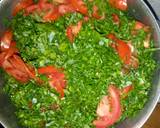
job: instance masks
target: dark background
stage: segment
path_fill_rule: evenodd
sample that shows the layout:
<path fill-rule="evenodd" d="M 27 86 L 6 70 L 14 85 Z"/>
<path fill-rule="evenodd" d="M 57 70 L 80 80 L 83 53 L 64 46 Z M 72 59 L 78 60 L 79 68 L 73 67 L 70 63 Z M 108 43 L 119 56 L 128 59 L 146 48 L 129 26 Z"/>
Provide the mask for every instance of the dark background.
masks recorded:
<path fill-rule="evenodd" d="M 1 125 L 0 123 L 0 128 L 5 128 Z"/>

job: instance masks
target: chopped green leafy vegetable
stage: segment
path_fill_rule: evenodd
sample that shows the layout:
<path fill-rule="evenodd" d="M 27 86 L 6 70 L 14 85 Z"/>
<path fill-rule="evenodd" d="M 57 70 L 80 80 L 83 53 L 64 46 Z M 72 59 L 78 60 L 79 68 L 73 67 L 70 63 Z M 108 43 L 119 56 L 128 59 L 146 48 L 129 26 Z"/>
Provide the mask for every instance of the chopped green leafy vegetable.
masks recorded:
<path fill-rule="evenodd" d="M 54 22 L 44 22 L 34 17 L 36 15 L 25 15 L 21 12 L 16 15 L 11 22 L 11 27 L 13 31 L 14 39 L 16 41 L 16 45 L 20 52 L 20 55 L 26 63 L 32 65 L 36 68 L 52 65 L 59 68 L 63 68 L 64 73 L 67 81 L 67 85 L 65 89 L 65 96 L 61 100 L 58 93 L 54 89 L 50 88 L 49 84 L 46 82 L 39 86 L 34 80 L 31 80 L 27 83 L 21 83 L 16 80 L 7 74 L 5 75 L 6 83 L 4 90 L 10 97 L 17 109 L 16 114 L 19 120 L 20 125 L 24 127 L 31 128 L 90 128 L 94 127 L 92 123 L 96 118 L 96 109 L 100 100 L 104 95 L 108 95 L 107 89 L 110 84 L 114 84 L 117 88 L 121 89 L 126 86 L 131 84 L 135 87 L 128 95 L 126 98 L 121 100 L 121 103 L 124 109 L 120 121 L 122 121 L 127 118 L 135 116 L 144 106 L 148 98 L 148 93 L 151 87 L 152 72 L 153 72 L 156 66 L 156 62 L 152 59 L 153 52 L 143 46 L 143 43 L 148 33 L 142 29 L 137 31 L 136 36 L 131 33 L 135 24 L 135 20 L 131 17 L 128 16 L 127 12 L 120 11 L 111 7 L 107 2 L 99 2 L 99 0 L 95 0 L 91 2 L 84 0 L 88 8 L 89 14 L 92 14 L 92 6 L 95 5 L 99 8 L 99 14 L 102 15 L 105 11 L 105 18 L 98 20 L 92 17 L 82 24 L 82 26 L 72 44 L 66 34 L 66 28 L 71 25 L 75 25 L 78 21 L 83 20 L 85 16 L 77 12 L 66 14 L 62 16 Z M 131 43 L 136 50 L 137 58 L 139 62 L 138 68 L 131 67 L 126 75 L 122 73 L 122 68 L 125 66 L 123 62 L 112 45 L 114 41 L 106 36 L 111 33 L 115 34 L 117 38 Z M 112 14 L 118 14 L 120 21 L 120 25 L 115 24 L 112 18 Z M 45 81 L 49 80 L 44 75 L 40 75 L 40 78 Z M 152 40 L 151 42 L 150 48 L 154 48 Z"/>

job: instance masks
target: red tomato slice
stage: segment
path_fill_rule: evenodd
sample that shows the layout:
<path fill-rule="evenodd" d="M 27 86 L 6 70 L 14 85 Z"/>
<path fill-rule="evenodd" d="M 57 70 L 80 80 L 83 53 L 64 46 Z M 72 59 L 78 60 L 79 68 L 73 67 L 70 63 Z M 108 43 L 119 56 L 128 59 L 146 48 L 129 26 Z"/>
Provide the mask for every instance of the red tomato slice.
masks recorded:
<path fill-rule="evenodd" d="M 39 8 L 39 6 L 35 4 L 33 5 L 32 5 L 26 8 L 25 10 L 27 15 L 34 12 L 35 10 Z"/>
<path fill-rule="evenodd" d="M 8 49 L 1 53 L 0 54 L 0 64 L 1 66 L 3 62 L 12 56 L 14 55 L 12 54 L 18 53 L 18 50 L 16 48 L 12 47 Z"/>
<path fill-rule="evenodd" d="M 88 15 L 88 10 L 84 2 L 82 1 L 84 0 L 68 0 L 71 6 L 72 7 L 73 7 L 75 11 L 79 12 L 85 15 Z"/>
<path fill-rule="evenodd" d="M 49 3 L 45 3 L 40 5 L 39 3 L 39 5 L 40 9 L 45 10 L 43 11 L 54 9 L 55 8 L 53 4 Z"/>
<path fill-rule="evenodd" d="M 70 42 L 73 43 L 74 37 L 73 32 L 72 34 L 72 29 L 69 25 L 69 27 L 67 27 L 66 34 Z"/>
<path fill-rule="evenodd" d="M 120 96 L 119 91 L 114 85 L 110 85 L 108 89 L 109 93 L 109 97 L 107 96 L 103 97 L 98 106 L 97 110 L 97 114 L 99 117 L 99 119 L 94 121 L 93 124 L 97 127 L 108 127 L 112 125 L 119 120 L 120 117 L 122 113 L 121 111 Z"/>
<path fill-rule="evenodd" d="M 82 25 L 82 21 L 80 21 L 76 24 L 78 25 L 71 26 L 73 35 L 76 36 L 79 32 L 81 29 Z"/>
<path fill-rule="evenodd" d="M 28 65 L 24 63 L 25 62 L 21 59 L 22 58 L 17 55 L 13 55 L 14 61 L 15 66 L 16 65 L 18 70 L 22 71 L 27 74 L 28 74 L 29 77 L 33 79 L 35 79 L 36 75 L 35 77 L 35 73 L 34 68 L 29 67 Z M 17 67 L 17 65 L 18 65 L 18 66 Z"/>
<path fill-rule="evenodd" d="M 12 31 L 10 30 L 6 30 L 2 37 L 1 38 L 1 51 L 3 51 L 9 48 L 13 37 Z"/>
<path fill-rule="evenodd" d="M 121 98 L 124 99 L 127 97 L 130 92 L 134 89 L 133 85 L 129 85 L 120 90 Z"/>
<path fill-rule="evenodd" d="M 97 19 L 101 19 L 103 17 L 99 15 L 98 10 L 99 10 L 97 6 L 95 4 L 93 7 L 93 12 L 92 16 Z"/>
<path fill-rule="evenodd" d="M 26 74 L 27 74 L 27 73 L 25 69 L 23 64 L 20 64 L 22 63 L 14 59 L 14 57 L 10 57 L 8 60 L 9 63 L 10 61 L 10 63 L 13 67 L 13 68 Z M 17 56 L 17 55 L 16 54 L 16 56 Z"/>
<path fill-rule="evenodd" d="M 111 5 L 111 6 L 115 8 L 123 11 L 127 10 L 128 6 L 127 5 L 127 0 L 109 0 L 109 2 Z"/>
<path fill-rule="evenodd" d="M 55 8 L 53 9 L 44 15 L 43 20 L 46 22 L 53 21 L 57 20 L 60 16 L 58 8 Z"/>
<path fill-rule="evenodd" d="M 0 68 L 5 60 L 6 53 L 5 52 L 1 52 L 3 53 L 0 53 Z"/>
<path fill-rule="evenodd" d="M 108 115 L 108 113 L 110 110 L 110 104 L 109 97 L 108 96 L 104 96 L 101 100 L 98 106 L 97 110 L 97 114 L 99 117 L 103 117 Z"/>
<path fill-rule="evenodd" d="M 130 64 L 131 62 L 131 50 L 129 46 L 123 41 L 121 40 L 117 40 L 117 42 L 116 49 L 120 57 L 125 64 Z"/>
<path fill-rule="evenodd" d="M 59 83 L 63 89 L 64 88 L 66 87 L 66 83 L 65 76 L 64 74 L 58 71 L 59 72 L 52 73 L 52 74 L 48 76 L 51 80 L 57 81 L 57 83 Z"/>
<path fill-rule="evenodd" d="M 111 33 L 107 35 L 107 38 L 112 40 L 116 42 L 117 38 L 114 34 Z"/>
<path fill-rule="evenodd" d="M 121 108 L 120 99 L 120 95 L 118 90 L 114 85 L 110 85 L 109 88 L 109 93 L 111 97 L 111 108 L 112 106 L 111 110 L 112 108 L 111 112 L 111 116 L 110 117 L 114 118 L 115 122 L 116 121 L 120 118 L 121 114 Z"/>
<path fill-rule="evenodd" d="M 139 30 L 144 28 L 146 26 L 144 24 L 138 21 L 135 22 L 134 30 Z"/>
<path fill-rule="evenodd" d="M 38 69 L 38 73 L 40 74 L 51 75 L 49 74 L 53 74 L 59 71 L 57 70 L 59 69 L 54 68 L 56 67 L 50 66 L 45 66 L 47 67 L 42 67 Z"/>
<path fill-rule="evenodd" d="M 82 23 L 84 22 L 80 21 L 76 24 L 78 25 L 72 25 L 68 27 L 67 26 L 66 34 L 71 43 L 73 43 L 74 39 L 77 35 L 81 29 L 82 25 Z"/>
<path fill-rule="evenodd" d="M 127 94 L 134 89 L 133 85 L 129 85 L 125 87 L 121 90 L 121 94 L 124 95 L 122 94 Z"/>
<path fill-rule="evenodd" d="M 7 60 L 5 60 L 2 66 L 6 72 L 12 76 L 17 80 L 24 83 L 27 82 L 28 82 L 29 79 L 27 74 L 20 71 L 14 68 L 12 64 Z"/>
<path fill-rule="evenodd" d="M 108 38 L 112 40 L 116 43 L 113 48 L 116 50 L 119 56 L 125 64 L 131 64 L 131 57 L 132 55 L 131 50 L 129 46 L 130 45 L 126 45 L 128 44 L 123 41 L 119 39 L 113 34 L 110 34 L 106 36 L 108 37 Z"/>
<path fill-rule="evenodd" d="M 64 5 L 66 4 L 62 5 L 59 5 L 58 8 L 60 14 L 63 15 L 67 13 L 70 13 L 75 11 L 74 8 L 68 5 Z"/>
<path fill-rule="evenodd" d="M 11 48 L 16 48 L 16 42 L 14 41 L 12 41 L 10 45 Z"/>
<path fill-rule="evenodd" d="M 112 18 L 114 22 L 114 23 L 119 25 L 120 24 L 120 20 L 118 15 L 114 13 L 113 15 L 112 13 Z"/>
<path fill-rule="evenodd" d="M 39 2 L 39 4 L 43 4 L 49 1 L 47 0 L 39 0 L 38 4 Z"/>
<path fill-rule="evenodd" d="M 13 16 L 14 16 L 20 11 L 26 8 L 34 3 L 33 0 L 21 0 L 15 7 L 13 11 Z"/>
<path fill-rule="evenodd" d="M 53 80 L 51 81 L 49 81 L 50 86 L 54 88 L 55 88 L 55 89 L 60 95 L 62 99 L 64 96 L 64 90 L 60 84 L 59 83 L 55 83 L 57 82 Z"/>
<path fill-rule="evenodd" d="M 32 4 L 34 5 L 28 6 L 25 10 L 27 15 L 28 14 L 36 12 L 43 13 L 41 12 L 49 11 L 54 9 L 54 5 L 50 3 L 47 3 L 47 1 L 40 1 L 36 4 Z"/>
<path fill-rule="evenodd" d="M 63 88 L 64 89 L 66 85 L 65 75 L 59 71 L 59 70 L 52 66 L 46 66 L 48 67 L 43 67 L 38 69 L 38 73 L 40 74 L 44 74 L 47 75 L 48 79 L 49 77 L 49 82 L 50 86 L 54 88 L 59 94 L 60 92 L 61 98 L 64 97 L 64 92 Z"/>
<path fill-rule="evenodd" d="M 89 21 L 89 17 L 87 16 L 86 15 L 83 19 L 84 22 L 88 22 Z"/>
<path fill-rule="evenodd" d="M 54 0 L 52 1 L 60 4 L 64 4 L 68 2 L 67 0 Z"/>
<path fill-rule="evenodd" d="M 18 53 L 19 52 L 17 48 L 13 47 L 9 48 L 7 51 L 6 49 L 6 53 L 5 60 L 6 60 L 12 56 L 16 53 Z"/>

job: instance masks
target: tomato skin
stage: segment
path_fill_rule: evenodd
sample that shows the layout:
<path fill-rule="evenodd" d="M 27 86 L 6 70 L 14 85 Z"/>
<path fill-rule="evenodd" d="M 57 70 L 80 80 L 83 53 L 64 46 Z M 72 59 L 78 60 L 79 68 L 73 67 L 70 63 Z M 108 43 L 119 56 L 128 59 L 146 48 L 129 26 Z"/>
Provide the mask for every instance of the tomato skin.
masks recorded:
<path fill-rule="evenodd" d="M 109 93 L 109 96 L 104 96 L 100 102 L 97 109 L 97 114 L 99 118 L 92 123 L 98 128 L 104 128 L 108 127 L 112 125 L 119 120 L 120 117 L 122 113 L 120 101 L 120 95 L 119 91 L 114 85 L 110 85 L 108 89 Z"/>
<path fill-rule="evenodd" d="M 54 88 L 60 95 L 62 99 L 64 96 L 64 88 L 66 87 L 66 83 L 65 76 L 61 71 L 56 68 L 52 66 L 45 66 L 47 67 L 42 67 L 38 69 L 38 73 L 41 74 L 42 74 L 46 75 L 49 79 L 49 83 L 52 88 Z"/>
<path fill-rule="evenodd" d="M 54 0 L 53 3 L 50 3 L 46 0 L 39 0 L 37 4 L 34 4 L 33 0 L 21 0 L 16 6 L 14 10 L 13 15 L 16 15 L 20 10 L 24 9 L 25 11 L 25 15 L 27 15 L 35 12 L 40 13 L 44 11 L 45 13 L 45 15 L 41 18 L 45 21 L 43 22 L 48 22 L 56 20 L 61 16 L 62 16 L 67 13 L 76 12 L 78 12 L 85 15 L 88 15 L 88 10 L 83 0 Z M 55 5 L 55 2 L 60 4 L 56 5 Z"/>
<path fill-rule="evenodd" d="M 131 91 L 133 90 L 133 85 L 129 85 L 123 88 L 121 93 L 123 94 L 127 94 Z"/>
<path fill-rule="evenodd" d="M 9 58 L 13 56 L 13 54 L 19 53 L 18 52 L 18 50 L 17 49 L 13 47 L 14 48 L 10 47 L 12 48 L 7 49 L 4 51 L 0 53 L 0 66 L 3 66 L 1 65 L 5 62 L 4 61 L 9 59 Z"/>
<path fill-rule="evenodd" d="M 59 11 L 58 13 L 58 8 L 55 8 L 53 9 L 44 15 L 43 20 L 46 22 L 53 21 L 57 20 L 60 16 Z"/>
<path fill-rule="evenodd" d="M 31 78 L 34 79 L 36 77 L 34 73 L 33 72 L 31 76 L 31 73 L 29 72 L 31 72 L 29 68 L 23 61 L 19 56 L 13 53 L 12 57 L 11 55 L 7 57 L 5 55 L 4 59 L 5 58 L 1 65 L 2 68 L 9 74 L 19 81 L 24 83 L 28 82 Z"/>
<path fill-rule="evenodd" d="M 2 67 L 3 62 L 4 64 L 6 54 L 7 53 L 4 52 L 0 53 L 0 67 Z"/>
<path fill-rule="evenodd" d="M 117 38 L 116 37 L 114 34 L 111 33 L 107 35 L 107 38 L 112 39 L 110 40 L 116 41 Z"/>
<path fill-rule="evenodd" d="M 112 18 L 115 24 L 119 25 L 120 24 L 120 20 L 118 15 L 114 13 L 112 14 Z"/>
<path fill-rule="evenodd" d="M 132 29 L 131 33 L 134 37 L 135 36 L 137 35 L 139 30 L 144 30 L 144 32 L 149 33 L 151 33 L 151 28 L 148 26 L 139 21 L 136 21 L 134 27 Z"/>
<path fill-rule="evenodd" d="M 63 15 L 67 13 L 75 12 L 74 8 L 68 5 L 64 5 L 66 4 L 62 5 L 59 5 L 58 10 L 60 11 L 57 11 L 61 14 L 59 15 Z"/>
<path fill-rule="evenodd" d="M 73 7 L 75 11 L 82 13 L 80 14 L 88 15 L 88 10 L 84 2 L 82 1 L 84 0 L 68 0 L 71 7 Z"/>
<path fill-rule="evenodd" d="M 47 67 L 42 67 L 38 69 L 38 73 L 41 74 L 49 75 L 53 73 L 56 73 L 57 71 L 57 69 L 55 67 L 51 66 L 45 66 Z"/>
<path fill-rule="evenodd" d="M 13 56 L 15 54 L 19 52 L 17 48 L 13 47 L 14 48 L 11 47 L 4 52 L 6 53 L 5 60 L 6 60 Z"/>
<path fill-rule="evenodd" d="M 69 27 L 67 27 L 66 34 L 70 42 L 73 43 L 74 39 L 74 35 L 72 33 L 72 29 L 69 25 Z"/>
<path fill-rule="evenodd" d="M 115 8 L 123 11 L 127 10 L 128 6 L 127 5 L 127 0 L 109 0 L 110 5 Z"/>
<path fill-rule="evenodd" d="M 3 69 L 9 74 L 12 76 L 17 80 L 23 83 L 24 83 L 28 82 L 29 78 L 27 74 L 19 70 L 12 65 L 12 63 L 13 63 L 15 62 L 11 60 L 9 61 L 10 60 L 5 60 L 2 65 Z"/>
<path fill-rule="evenodd" d="M 123 41 L 121 40 L 117 40 L 118 45 L 117 43 L 116 48 L 116 49 L 120 57 L 123 61 L 125 64 L 130 64 L 131 60 L 131 50 L 129 46 Z"/>
<path fill-rule="evenodd" d="M 62 99 L 64 96 L 64 90 L 62 86 L 56 81 L 55 80 L 51 80 L 50 82 L 49 80 L 49 83 L 51 87 L 55 88 L 55 89 L 60 95 Z"/>
<path fill-rule="evenodd" d="M 46 2 L 48 1 L 40 0 L 37 4 L 33 4 L 29 6 L 26 8 L 25 9 L 26 15 L 36 12 L 38 13 L 42 13 L 44 11 L 46 14 L 47 15 L 49 11 L 50 13 L 53 9 L 54 11 L 54 7 L 55 8 L 53 4 Z"/>
<path fill-rule="evenodd" d="M 123 99 L 127 98 L 128 94 L 134 89 L 134 86 L 133 85 L 129 85 L 120 90 L 120 94 L 122 99 Z"/>
<path fill-rule="evenodd" d="M 30 78 L 35 78 L 35 74 L 32 73 L 32 77 L 30 71 L 22 59 L 17 55 L 19 52 L 17 48 L 16 47 L 16 42 L 14 41 L 12 41 L 12 31 L 8 30 L 7 30 L 1 40 L 1 52 L 2 51 L 0 54 L 0 65 L 5 71 L 16 79 L 21 82 L 28 82 Z M 5 46 L 8 46 L 6 47 L 2 47 L 5 43 Z M 3 41 L 3 45 L 2 44 Z"/>
<path fill-rule="evenodd" d="M 76 24 L 78 25 L 72 25 L 68 26 L 66 30 L 66 34 L 71 43 L 73 43 L 74 39 L 77 35 L 81 29 L 82 25 L 82 23 L 84 22 L 80 21 Z"/>
<path fill-rule="evenodd" d="M 98 8 L 95 4 L 93 7 L 93 12 L 92 16 L 97 19 L 101 19 L 103 17 L 98 14 Z"/>
<path fill-rule="evenodd" d="M 9 48 L 13 37 L 13 35 L 12 31 L 8 29 L 9 30 L 6 30 L 1 38 L 1 51 L 3 51 Z"/>
<path fill-rule="evenodd" d="M 33 0 L 20 0 L 20 1 L 15 7 L 13 10 L 13 14 L 12 12 L 13 16 L 14 16 L 20 11 L 26 8 L 34 3 Z"/>
<path fill-rule="evenodd" d="M 134 30 L 139 30 L 144 28 L 146 26 L 144 24 L 138 21 L 135 22 Z"/>
<path fill-rule="evenodd" d="M 76 36 L 79 32 L 81 29 L 82 25 L 82 21 L 80 21 L 76 24 L 78 25 L 71 26 L 73 35 Z"/>
<path fill-rule="evenodd" d="M 25 9 L 27 15 L 34 12 L 35 10 L 39 8 L 38 5 L 32 5 L 28 7 Z"/>
<path fill-rule="evenodd" d="M 129 46 L 130 45 L 126 45 L 128 44 L 123 41 L 119 39 L 113 34 L 110 34 L 106 36 L 108 37 L 108 38 L 112 40 L 116 43 L 113 48 L 116 50 L 119 56 L 126 65 L 130 65 L 131 63 L 131 54 L 132 56 L 131 50 Z"/>

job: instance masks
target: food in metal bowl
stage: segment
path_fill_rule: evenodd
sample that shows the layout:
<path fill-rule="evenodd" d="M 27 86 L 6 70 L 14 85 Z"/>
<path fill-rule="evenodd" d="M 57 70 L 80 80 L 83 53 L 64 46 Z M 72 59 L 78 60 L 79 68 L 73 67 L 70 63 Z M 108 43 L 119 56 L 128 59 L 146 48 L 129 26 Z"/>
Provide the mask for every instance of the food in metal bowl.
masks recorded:
<path fill-rule="evenodd" d="M 156 49 L 151 38 L 151 31 L 150 27 L 136 20 L 128 15 L 126 0 L 108 0 L 102 2 L 98 0 L 36 0 L 21 0 L 15 7 L 13 11 L 13 19 L 9 22 L 5 22 L 9 27 L 1 37 L 1 45 L 0 62 L 2 71 L 5 72 L 6 83 L 4 90 L 10 97 L 17 109 L 16 114 L 19 120 L 19 124 L 23 127 L 32 128 L 41 128 L 45 127 L 50 128 L 90 128 L 94 127 L 101 128 L 107 128 L 129 117 L 135 116 L 144 106 L 148 98 L 148 93 L 151 87 L 151 82 L 152 74 L 156 66 L 156 62 L 152 58 L 153 53 Z"/>

